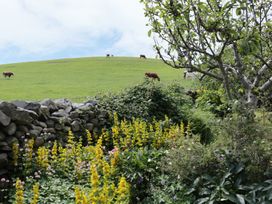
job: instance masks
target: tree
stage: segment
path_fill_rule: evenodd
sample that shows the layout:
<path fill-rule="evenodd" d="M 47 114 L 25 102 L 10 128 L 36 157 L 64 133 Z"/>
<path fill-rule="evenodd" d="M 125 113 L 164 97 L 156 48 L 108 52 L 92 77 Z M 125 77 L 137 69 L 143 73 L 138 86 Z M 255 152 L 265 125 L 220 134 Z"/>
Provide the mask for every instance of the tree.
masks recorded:
<path fill-rule="evenodd" d="M 145 14 L 149 20 L 151 28 L 148 34 L 153 36 L 155 43 L 155 48 L 163 61 L 174 68 L 184 68 L 201 73 L 205 76 L 210 77 L 223 83 L 227 95 L 229 99 L 242 94 L 242 98 L 249 104 L 256 104 L 259 96 L 264 95 L 271 94 L 272 86 L 272 13 L 271 8 L 272 4 L 271 0 L 140 0 L 145 6 Z"/>

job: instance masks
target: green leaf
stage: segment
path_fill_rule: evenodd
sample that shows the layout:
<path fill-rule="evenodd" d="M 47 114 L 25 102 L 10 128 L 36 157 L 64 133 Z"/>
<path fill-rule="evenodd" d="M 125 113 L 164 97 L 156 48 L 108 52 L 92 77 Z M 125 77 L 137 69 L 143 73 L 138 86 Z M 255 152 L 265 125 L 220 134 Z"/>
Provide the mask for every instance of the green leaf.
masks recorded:
<path fill-rule="evenodd" d="M 150 37 L 152 33 L 152 30 L 149 30 L 148 33 L 148 37 Z"/>
<path fill-rule="evenodd" d="M 243 195 L 239 194 L 236 194 L 237 199 L 239 203 L 240 204 L 245 204 L 245 200 Z"/>
<path fill-rule="evenodd" d="M 199 204 L 206 203 L 209 199 L 209 197 L 203 197 L 205 198 L 201 198 L 195 201 L 195 204 Z"/>
<path fill-rule="evenodd" d="M 237 8 L 236 11 L 236 15 L 239 15 L 237 16 L 241 15 L 241 8 Z"/>

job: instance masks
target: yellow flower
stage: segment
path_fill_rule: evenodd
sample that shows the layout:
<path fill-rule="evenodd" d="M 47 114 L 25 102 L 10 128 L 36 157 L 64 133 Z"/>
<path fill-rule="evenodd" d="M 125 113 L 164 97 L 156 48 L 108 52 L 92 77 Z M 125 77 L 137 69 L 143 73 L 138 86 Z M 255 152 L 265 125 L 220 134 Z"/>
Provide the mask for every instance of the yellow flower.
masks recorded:
<path fill-rule="evenodd" d="M 32 204 L 37 204 L 39 200 L 39 183 L 35 183 L 33 187 L 33 197 L 31 203 Z"/>
<path fill-rule="evenodd" d="M 115 151 L 114 151 L 112 156 L 111 157 L 110 161 L 111 165 L 111 169 L 114 170 L 114 169 L 117 164 L 119 157 L 119 152 L 118 148 L 115 148 Z"/>
<path fill-rule="evenodd" d="M 107 179 L 110 175 L 110 166 L 107 162 L 103 160 L 103 174 L 105 179 Z"/>
<path fill-rule="evenodd" d="M 19 144 L 18 143 L 14 143 L 12 144 L 12 148 L 13 162 L 14 166 L 17 166 L 18 165 L 19 151 Z"/>
<path fill-rule="evenodd" d="M 57 141 L 55 141 L 53 146 L 51 150 L 51 158 L 53 163 L 57 162 L 57 158 L 58 148 Z"/>
<path fill-rule="evenodd" d="M 49 150 L 45 147 L 40 147 L 37 152 L 37 163 L 39 167 L 43 169 L 47 169 L 48 165 L 49 167 L 49 162 L 48 158 Z"/>
<path fill-rule="evenodd" d="M 75 140 L 73 132 L 70 130 L 68 132 L 68 136 L 67 147 L 71 148 L 72 147 L 73 147 L 75 143 L 74 139 Z"/>
<path fill-rule="evenodd" d="M 112 133 L 113 145 L 115 146 L 119 146 L 119 143 L 118 139 L 120 136 L 120 131 L 118 126 L 116 125 L 115 124 L 112 128 Z"/>
<path fill-rule="evenodd" d="M 191 124 L 192 123 L 188 122 L 186 133 L 187 138 L 188 137 L 192 136 Z"/>
<path fill-rule="evenodd" d="M 83 191 L 81 195 L 82 197 L 82 204 L 89 204 L 88 199 L 84 192 Z"/>
<path fill-rule="evenodd" d="M 92 145 L 93 143 L 92 135 L 91 135 L 90 131 L 86 129 L 85 132 L 86 130 L 86 135 L 88 143 L 88 145 Z"/>
<path fill-rule="evenodd" d="M 91 165 L 90 170 L 91 175 L 90 177 L 90 181 L 92 189 L 92 191 L 96 192 L 99 185 L 99 177 L 96 166 L 95 165 Z"/>
<path fill-rule="evenodd" d="M 34 139 L 31 139 L 27 141 L 25 148 L 25 165 L 26 169 L 30 168 L 32 166 L 33 150 L 34 143 Z"/>
<path fill-rule="evenodd" d="M 121 178 L 115 193 L 116 195 L 116 203 L 129 203 L 130 191 L 129 183 L 127 183 L 126 179 L 123 177 L 121 177 Z"/>
<path fill-rule="evenodd" d="M 181 137 L 184 137 L 185 135 L 184 128 L 184 124 L 185 123 L 181 122 L 180 127 L 180 133 Z"/>
<path fill-rule="evenodd" d="M 15 204 L 23 204 L 24 202 L 24 189 L 22 181 L 18 178 L 17 177 L 15 188 L 16 186 L 16 193 Z"/>
<path fill-rule="evenodd" d="M 75 204 L 81 204 L 82 202 L 81 203 L 82 199 L 82 196 L 80 195 L 82 195 L 79 187 L 77 185 L 75 188 Z"/>

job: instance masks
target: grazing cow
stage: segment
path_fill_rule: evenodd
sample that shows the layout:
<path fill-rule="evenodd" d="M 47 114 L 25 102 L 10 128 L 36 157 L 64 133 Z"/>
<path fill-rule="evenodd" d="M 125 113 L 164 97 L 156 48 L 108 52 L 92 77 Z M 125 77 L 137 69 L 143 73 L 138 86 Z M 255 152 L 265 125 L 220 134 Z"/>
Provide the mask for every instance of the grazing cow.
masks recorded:
<path fill-rule="evenodd" d="M 110 54 L 106 54 L 106 57 L 110 57 Z"/>
<path fill-rule="evenodd" d="M 147 59 L 145 55 L 143 53 L 142 55 L 141 53 L 140 58 Z"/>
<path fill-rule="evenodd" d="M 14 73 L 13 72 L 3 72 L 3 76 L 6 78 L 7 77 L 11 78 L 9 77 L 14 76 Z"/>
<path fill-rule="evenodd" d="M 198 77 L 198 73 L 196 72 L 194 72 L 184 71 L 183 77 L 185 78 L 183 79 L 196 79 Z"/>
<path fill-rule="evenodd" d="M 158 73 L 145 73 L 145 75 L 147 78 L 156 79 L 159 81 L 160 81 L 160 79 L 158 75 L 156 74 Z"/>

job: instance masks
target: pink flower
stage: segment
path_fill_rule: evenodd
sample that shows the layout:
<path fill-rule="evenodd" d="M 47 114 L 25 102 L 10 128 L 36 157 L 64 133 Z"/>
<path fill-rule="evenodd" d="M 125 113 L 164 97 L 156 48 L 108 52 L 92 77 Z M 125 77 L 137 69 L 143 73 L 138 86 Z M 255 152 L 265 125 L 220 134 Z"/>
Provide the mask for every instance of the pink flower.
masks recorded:
<path fill-rule="evenodd" d="M 118 152 L 118 147 L 114 147 L 115 148 L 108 152 L 110 155 L 114 154 L 117 150 Z"/>

